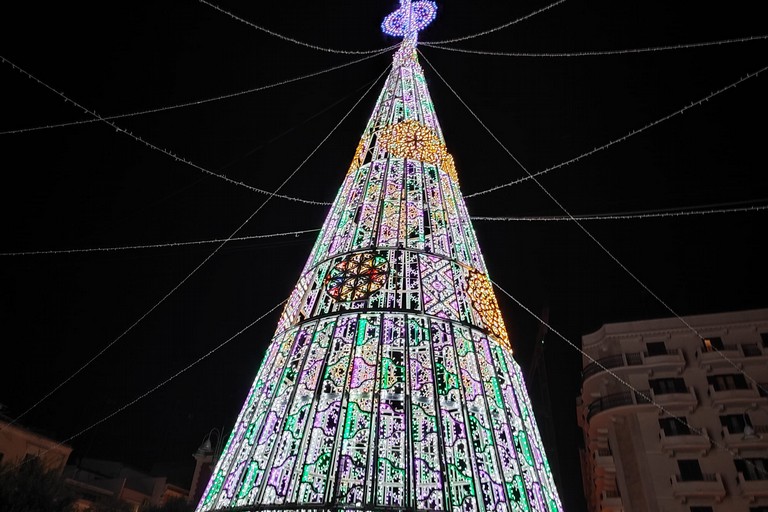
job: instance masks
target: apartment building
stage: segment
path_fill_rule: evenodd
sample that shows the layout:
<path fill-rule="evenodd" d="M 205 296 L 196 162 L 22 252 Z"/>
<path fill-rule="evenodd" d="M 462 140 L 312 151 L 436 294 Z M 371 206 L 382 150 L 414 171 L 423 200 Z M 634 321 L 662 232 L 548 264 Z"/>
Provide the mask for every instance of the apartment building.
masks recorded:
<path fill-rule="evenodd" d="M 582 338 L 583 356 L 582 387 L 577 403 L 577 418 L 584 437 L 581 459 L 584 489 L 590 512 L 768 512 L 768 309 L 753 310 L 607 324 Z"/>

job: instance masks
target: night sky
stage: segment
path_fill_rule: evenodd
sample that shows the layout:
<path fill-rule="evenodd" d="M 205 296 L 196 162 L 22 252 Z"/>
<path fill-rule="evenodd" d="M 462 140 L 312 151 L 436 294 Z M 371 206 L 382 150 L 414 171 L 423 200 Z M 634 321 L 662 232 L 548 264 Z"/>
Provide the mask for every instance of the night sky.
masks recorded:
<path fill-rule="evenodd" d="M 104 252 L 0 257 L 0 319 L 2 342 L 0 400 L 12 417 L 26 411 L 68 378 L 72 378 L 19 421 L 69 441 L 77 456 L 113 458 L 148 470 L 154 463 L 192 465 L 192 454 L 212 427 L 230 430 L 276 325 L 279 309 L 173 380 L 97 426 L 91 426 L 185 368 L 285 299 L 292 289 L 317 234 L 228 243 L 150 314 L 146 313 L 210 255 L 217 244 Z M 765 251 L 767 211 L 655 219 L 584 221 L 582 225 L 667 306 L 660 303 L 572 222 L 474 222 L 491 278 L 575 343 L 608 322 L 768 307 Z M 4 7 L 0 22 L 0 55 L 103 117 L 221 96 L 309 74 L 362 57 L 311 50 L 267 35 L 204 4 L 192 0 L 156 2 L 15 2 Z M 102 122 L 1 135 L 0 253 L 91 248 L 227 238 L 267 197 L 211 176 L 138 142 Z M 768 65 L 768 40 L 669 51 L 581 57 L 506 57 L 463 54 L 422 47 L 425 56 L 501 142 L 531 173 L 567 161 L 668 115 Z M 766 72 L 624 141 L 540 177 L 540 183 L 572 214 L 632 212 L 715 205 L 768 205 L 765 161 Z M 275 88 L 185 108 L 114 120 L 122 128 L 203 168 L 262 189 L 274 190 L 314 149 L 389 64 L 391 52 L 342 69 Z M 768 27 L 755 2 L 737 1 L 711 10 L 699 2 L 621 2 L 570 0 L 506 29 L 452 46 L 490 51 L 561 52 L 628 49 L 766 35 Z M 221 2 L 217 5 L 270 30 L 319 46 L 351 50 L 381 49 L 399 41 L 380 32 L 380 20 L 397 6 L 396 1 L 295 2 Z M 466 195 L 526 175 L 422 59 L 434 103 Z M 569 511 L 583 510 L 578 462 L 575 398 L 580 384 L 581 354 L 550 332 L 543 345 L 557 439 L 546 450 L 559 461 L 561 496 Z M 285 194 L 331 202 L 343 178 L 383 81 L 379 83 L 282 190 Z M 0 132 L 87 119 L 91 116 L 5 63 L 0 63 Z M 443 40 L 490 29 L 548 5 L 527 1 L 439 1 L 438 19 L 420 36 L 423 41 Z M 532 180 L 466 201 L 472 216 L 563 215 L 562 210 Z M 328 209 L 274 198 L 237 234 L 241 236 L 320 228 Z M 498 296 L 520 364 L 527 369 L 540 327 L 536 319 L 502 294 Z"/>

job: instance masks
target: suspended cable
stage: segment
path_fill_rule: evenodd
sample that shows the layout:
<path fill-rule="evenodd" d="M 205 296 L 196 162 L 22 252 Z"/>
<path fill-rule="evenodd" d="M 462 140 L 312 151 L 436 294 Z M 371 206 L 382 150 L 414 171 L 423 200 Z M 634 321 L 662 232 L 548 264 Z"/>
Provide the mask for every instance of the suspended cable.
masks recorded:
<path fill-rule="evenodd" d="M 725 208 L 713 208 L 693 210 L 679 210 L 638 212 L 584 215 L 574 215 L 572 218 L 567 216 L 525 216 L 511 217 L 475 216 L 469 217 L 473 220 L 482 221 L 544 221 L 599 220 L 617 220 L 640 219 L 675 217 L 714 214 L 734 213 L 741 212 L 751 212 L 768 210 L 768 205 L 752 205 L 752 206 Z"/>
<path fill-rule="evenodd" d="M 673 414 L 662 405 L 657 402 L 649 395 L 639 390 L 630 384 L 627 380 L 623 379 L 615 372 L 591 356 L 554 328 L 547 322 L 532 311 L 511 294 L 494 281 L 490 280 L 494 286 L 540 323 L 545 326 L 592 363 L 613 377 L 622 385 L 633 392 L 638 401 L 643 401 L 654 406 L 663 414 L 688 428 L 692 432 L 704 437 L 712 444 L 728 452 L 735 458 L 740 458 L 738 452 L 723 444 L 710 436 L 705 428 L 700 428 L 689 425 L 685 419 Z M 751 461 L 745 458 L 745 462 L 754 465 Z M 756 466 L 756 469 L 765 472 Z"/>
<path fill-rule="evenodd" d="M 309 48 L 330 53 L 343 54 L 371 54 L 389 50 L 399 45 L 393 45 L 383 49 L 367 50 L 345 50 L 323 47 L 298 40 L 278 33 L 258 25 L 242 18 L 230 12 L 223 9 L 216 5 L 205 0 L 198 0 L 203 4 L 208 6 L 230 17 L 235 20 L 245 24 L 251 27 L 288 42 Z"/>
<path fill-rule="evenodd" d="M 203 245 L 217 243 L 224 241 L 243 241 L 288 236 L 298 236 L 302 234 L 311 233 L 320 231 L 320 229 L 308 229 L 304 230 L 276 233 L 235 237 L 227 239 L 215 239 L 192 241 L 133 245 L 90 248 L 72 249 L 30 251 L 11 252 L 0 253 L 0 256 L 33 256 L 86 253 L 99 252 L 111 252 L 129 250 L 167 248 L 171 248 L 195 245 Z"/>
<path fill-rule="evenodd" d="M 38 457 L 73 440 L 89 431 L 145 398 L 204 360 L 222 348 L 230 342 L 235 339 L 276 310 L 282 305 L 286 303 L 287 299 L 285 299 L 279 303 L 221 343 L 183 368 L 142 394 L 115 410 L 111 413 L 84 429 L 38 454 Z M 18 468 L 33 458 L 26 458 L 16 465 L 9 468 L 9 471 Z M 11 424 L 16 422 L 17 418 Z M 0 431 L 4 430 L 0 427 Z"/>
<path fill-rule="evenodd" d="M 502 148 L 523 170 L 552 201 L 607 255 L 639 285 L 693 333 L 704 343 L 704 337 L 688 322 L 683 318 L 655 293 L 641 280 L 633 273 L 586 228 L 582 224 L 579 220 L 574 217 L 549 191 L 505 146 L 449 84 L 421 52 L 419 52 L 427 63 L 442 81 L 477 121 Z M 764 389 L 755 379 L 746 373 L 743 369 L 724 354 L 718 350 L 718 354 L 738 371 L 751 381 L 764 393 L 768 396 L 768 390 Z"/>
<path fill-rule="evenodd" d="M 479 37 L 507 28 L 525 20 L 565 2 L 565 0 L 559 0 L 517 19 L 494 28 L 483 31 L 473 34 L 445 40 L 420 42 L 419 44 L 430 45 L 437 45 L 463 41 Z"/>
<path fill-rule="evenodd" d="M 114 128 L 118 133 L 122 133 L 152 149 L 162 153 L 180 162 L 199 170 L 204 173 L 223 180 L 229 183 L 246 188 L 252 191 L 267 195 L 270 197 L 275 197 L 301 203 L 315 205 L 330 205 L 330 202 L 316 201 L 287 195 L 279 194 L 255 187 L 209 170 L 178 155 L 170 151 L 160 147 L 122 128 L 111 121 L 103 117 L 73 100 L 7 59 L 0 56 L 1 61 L 8 64 L 12 67 L 62 98 L 66 101 L 71 103 L 90 115 Z"/>
<path fill-rule="evenodd" d="M 702 98 L 689 104 L 674 112 L 649 123 L 642 127 L 631 131 L 625 135 L 593 149 L 573 158 L 542 170 L 494 187 L 465 195 L 464 198 L 471 198 L 493 192 L 537 177 L 580 160 L 625 140 L 676 116 L 715 97 L 764 72 L 768 67 L 768 65 L 756 71 L 750 73 L 734 82 L 713 92 Z"/>
<path fill-rule="evenodd" d="M 706 42 L 681 44 L 631 49 L 609 50 L 582 51 L 576 52 L 508 52 L 477 50 L 451 47 L 435 43 L 420 43 L 424 46 L 454 52 L 492 56 L 519 57 L 542 57 L 551 58 L 600 56 L 643 53 L 696 48 L 754 41 L 768 39 L 768 35 L 760 35 Z"/>
<path fill-rule="evenodd" d="M 0 131 L 0 135 L 17 134 L 48 129 L 93 123 L 104 120 L 112 120 L 168 111 L 192 106 L 196 106 L 253 93 L 300 81 L 350 66 L 381 55 L 388 51 L 384 51 L 319 71 L 265 85 L 236 92 L 199 100 L 195 100 L 178 104 L 121 114 L 105 116 L 89 119 L 10 130 Z"/>
<path fill-rule="evenodd" d="M 126 329 L 78 369 L 25 411 L 15 418 L 8 425 L 14 424 L 81 372 L 127 334 L 157 308 L 198 271 L 202 267 L 228 242 L 235 237 L 240 230 L 258 214 L 261 210 L 293 177 L 320 148 L 347 118 L 368 94 L 375 85 L 388 70 L 389 64 L 379 76 L 331 130 L 309 154 L 255 210 L 199 264 L 157 302 Z"/>

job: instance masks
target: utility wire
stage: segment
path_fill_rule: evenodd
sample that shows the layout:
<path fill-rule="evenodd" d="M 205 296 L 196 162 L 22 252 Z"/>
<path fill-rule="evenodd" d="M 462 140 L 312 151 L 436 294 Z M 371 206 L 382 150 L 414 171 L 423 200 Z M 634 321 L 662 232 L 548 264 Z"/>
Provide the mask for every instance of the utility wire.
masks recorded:
<path fill-rule="evenodd" d="M 71 103 L 90 115 L 114 128 L 118 133 L 122 133 L 152 149 L 162 153 L 176 160 L 201 171 L 206 174 L 216 177 L 225 181 L 271 197 L 275 197 L 305 204 L 318 205 L 326 206 L 331 204 L 330 202 L 316 201 L 277 193 L 254 187 L 209 170 L 197 164 L 183 158 L 170 151 L 160 147 L 124 129 L 93 111 L 73 100 L 7 59 L 0 55 L 0 61 L 8 64 L 12 67 L 62 98 L 67 102 Z"/>
<path fill-rule="evenodd" d="M 204 265 L 252 219 L 288 182 L 320 148 L 368 94 L 375 85 L 391 66 L 387 66 L 379 76 L 331 130 L 299 165 L 289 175 L 250 215 L 199 264 L 176 285 L 148 310 L 126 329 L 78 369 L 34 404 L 14 419 L 9 425 L 14 424 L 90 365 L 94 361 L 115 344 L 158 307 L 178 289 Z"/>
<path fill-rule="evenodd" d="M 678 217 L 700 215 L 731 213 L 744 212 L 751 212 L 768 210 L 768 205 L 751 205 L 751 206 L 724 208 L 713 208 L 690 210 L 674 209 L 676 210 L 619 213 L 602 214 L 563 216 L 511 216 L 507 217 L 481 216 L 472 216 L 471 219 L 477 221 L 525 221 L 529 222 L 540 221 L 551 222 L 549 221 L 596 220 L 621 220 Z"/>
<path fill-rule="evenodd" d="M 304 42 L 278 33 L 244 19 L 230 12 L 225 10 L 218 6 L 205 0 L 198 0 L 203 4 L 208 6 L 230 17 L 235 20 L 243 23 L 249 26 L 285 41 L 316 50 L 338 54 L 372 54 L 389 50 L 400 44 L 393 45 L 383 49 L 367 50 L 343 50 L 324 47 Z"/>
<path fill-rule="evenodd" d="M 517 57 L 532 57 L 536 58 L 541 57 L 550 58 L 599 56 L 633 54 L 697 48 L 712 46 L 755 41 L 768 39 L 768 35 L 761 35 L 757 36 L 752 36 L 714 41 L 639 48 L 631 49 L 609 50 L 580 51 L 576 52 L 509 52 L 478 50 L 445 46 L 441 44 L 433 43 L 422 43 L 420 45 L 443 50 L 462 53 L 492 56 Z"/>
<path fill-rule="evenodd" d="M 320 231 L 320 229 L 309 229 L 303 230 L 237 237 L 233 237 L 226 239 L 215 239 L 191 241 L 150 244 L 143 244 L 123 246 L 100 247 L 92 248 L 71 249 L 28 251 L 0 253 L 0 256 L 34 256 L 87 253 L 100 252 L 111 252 L 129 250 L 150 249 L 212 244 L 227 241 L 241 241 L 290 236 L 298 236 L 302 234 L 311 233 Z"/>
<path fill-rule="evenodd" d="M 491 29 L 468 35 L 455 38 L 437 41 L 432 41 L 420 42 L 420 44 L 429 45 L 439 45 L 467 40 L 479 37 L 507 28 L 525 20 L 565 2 L 565 0 L 559 0 L 517 19 Z"/>
<path fill-rule="evenodd" d="M 727 452 L 735 459 L 741 458 L 739 453 L 709 435 L 706 429 L 692 426 L 684 419 L 672 413 L 663 406 L 655 401 L 651 396 L 637 389 L 625 379 L 621 378 L 617 373 L 608 368 L 583 350 L 523 304 L 516 298 L 497 283 L 491 279 L 492 284 L 505 295 L 515 302 L 521 308 L 577 351 L 584 357 L 617 380 L 622 385 L 630 390 L 639 398 L 643 401 L 654 406 L 663 414 L 688 428 L 691 431 L 707 439 L 710 443 Z M 747 459 L 743 459 L 761 473 L 765 473 L 765 470 L 755 466 L 752 462 Z"/>
<path fill-rule="evenodd" d="M 572 215 L 549 191 L 505 146 L 449 84 L 421 52 L 419 52 L 428 64 L 441 80 L 480 124 L 502 148 L 525 172 L 550 199 L 611 259 L 648 293 L 699 338 L 703 344 L 704 340 L 702 335 L 688 322 L 675 311 L 632 272 L 588 230 L 583 226 L 581 222 Z M 764 389 L 759 382 L 749 375 L 734 362 L 719 350 L 716 350 L 718 354 L 738 371 L 751 381 L 764 393 L 768 396 L 768 390 Z"/>
<path fill-rule="evenodd" d="M 204 360 L 236 338 L 245 332 L 257 323 L 269 315 L 281 306 L 286 303 L 287 299 L 285 299 L 279 303 L 221 343 L 183 368 L 142 394 L 115 410 L 111 413 L 75 434 L 47 449 L 42 451 L 39 455 L 42 455 L 73 440 L 89 431 L 145 398 Z M 35 458 L 27 458 L 16 465 L 9 468 L 8 471 L 13 470 Z"/>
<path fill-rule="evenodd" d="M 100 118 L 96 118 L 25 128 L 0 131 L 0 135 L 18 134 L 35 131 L 92 123 L 105 120 L 112 120 L 138 116 L 155 113 L 204 104 L 249 94 L 296 82 L 350 66 L 386 53 L 386 49 L 384 51 L 319 71 L 265 85 L 236 92 L 199 100 L 195 100 L 173 105 L 165 106 L 128 113 L 105 116 Z"/>
<path fill-rule="evenodd" d="M 478 196 L 487 194 L 535 178 L 559 168 L 566 166 L 630 138 L 642 132 L 676 116 L 717 96 L 764 72 L 768 67 L 768 65 L 756 71 L 750 73 L 734 82 L 713 92 L 698 100 L 693 102 L 670 114 L 649 123 L 638 129 L 633 130 L 625 135 L 600 146 L 594 148 L 580 155 L 542 170 L 502 184 L 483 190 L 465 195 L 464 198 L 472 198 Z M 515 159 L 515 160 L 522 168 L 522 165 Z"/>

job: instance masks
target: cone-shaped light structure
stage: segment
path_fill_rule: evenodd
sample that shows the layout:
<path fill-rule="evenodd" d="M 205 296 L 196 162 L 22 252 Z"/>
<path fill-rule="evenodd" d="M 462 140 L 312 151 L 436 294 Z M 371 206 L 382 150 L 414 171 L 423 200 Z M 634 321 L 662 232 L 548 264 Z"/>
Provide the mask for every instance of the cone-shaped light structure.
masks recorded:
<path fill-rule="evenodd" d="M 244 510 L 553 511 L 562 510 L 518 365 L 514 361 L 507 334 L 460 190 L 453 160 L 446 146 L 415 50 L 417 29 L 434 16 L 435 5 L 430 1 L 406 2 L 382 24 L 386 32 L 404 37 L 347 174 L 297 284 L 283 312 L 272 342 L 197 510 L 201 512 L 239 507 Z"/>

